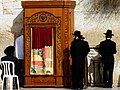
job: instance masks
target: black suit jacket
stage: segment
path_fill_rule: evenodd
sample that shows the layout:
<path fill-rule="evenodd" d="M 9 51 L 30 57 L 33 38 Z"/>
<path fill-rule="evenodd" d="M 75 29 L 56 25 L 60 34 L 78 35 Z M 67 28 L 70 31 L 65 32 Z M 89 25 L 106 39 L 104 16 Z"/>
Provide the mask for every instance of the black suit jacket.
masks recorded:
<path fill-rule="evenodd" d="M 115 55 L 117 51 L 116 50 L 116 43 L 113 41 L 109 39 L 107 39 L 105 40 L 100 43 L 99 52 L 103 58 L 104 61 L 102 62 L 109 62 L 114 61 L 113 56 L 114 53 Z"/>
<path fill-rule="evenodd" d="M 70 49 L 70 51 L 72 58 L 77 56 L 81 56 L 86 57 L 88 53 L 90 50 L 89 46 L 87 41 L 84 41 L 79 39 L 77 40 L 72 41 Z"/>

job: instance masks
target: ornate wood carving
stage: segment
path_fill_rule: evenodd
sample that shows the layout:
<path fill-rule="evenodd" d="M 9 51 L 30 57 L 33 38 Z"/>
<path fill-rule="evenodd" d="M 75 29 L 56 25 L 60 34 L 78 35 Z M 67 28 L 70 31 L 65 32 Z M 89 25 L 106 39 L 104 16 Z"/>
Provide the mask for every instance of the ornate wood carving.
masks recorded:
<path fill-rule="evenodd" d="M 56 50 L 55 48 L 56 52 L 56 61 L 58 61 L 58 66 L 60 69 L 60 62 L 62 58 L 61 57 L 62 54 L 61 49 L 61 42 L 62 44 L 61 37 L 61 17 L 56 17 L 52 14 L 51 13 L 42 11 L 43 12 L 39 12 L 32 15 L 32 16 L 25 19 L 26 21 L 26 33 L 25 44 L 27 45 L 26 50 L 26 54 L 25 54 L 27 61 L 26 59 L 27 63 L 27 68 L 30 68 L 31 59 L 30 55 L 31 56 L 29 52 L 31 52 L 31 45 L 30 47 L 31 43 L 31 27 L 34 27 L 35 25 L 36 24 L 40 24 L 38 25 L 45 23 L 47 25 L 48 24 L 49 26 L 49 23 L 54 24 L 56 27 Z"/>
<path fill-rule="evenodd" d="M 44 84 L 49 82 L 50 83 L 55 83 L 55 78 L 53 77 L 37 77 L 39 78 L 34 78 L 34 82 L 37 83 L 44 83 Z"/>
<path fill-rule="evenodd" d="M 55 23 L 59 26 L 62 26 L 60 25 L 61 23 L 61 19 L 60 18 L 62 17 L 57 17 L 50 13 L 48 12 L 42 11 L 34 14 L 30 17 L 26 18 L 27 20 L 27 24 L 31 24 L 42 23 L 43 25 L 43 21 L 45 23 Z M 60 21 L 59 22 L 59 20 L 60 20 Z M 57 23 L 57 21 L 58 21 L 58 22 Z"/>
<path fill-rule="evenodd" d="M 65 36 L 64 34 L 65 42 L 65 48 L 68 48 L 68 43 L 69 45 L 68 41 L 69 35 L 68 36 L 69 32 L 68 34 L 69 28 L 68 21 L 69 23 L 68 18 L 69 20 L 68 15 L 69 17 L 68 13 L 69 13 L 67 8 L 64 9 L 64 15 L 65 13 L 64 17 L 65 15 Z"/>
<path fill-rule="evenodd" d="M 38 0 L 33 1 L 29 0 L 25 0 L 27 1 L 22 1 L 22 6 L 24 9 L 24 33 L 25 39 L 24 37 L 25 47 L 25 82 L 24 86 L 26 87 L 33 86 L 31 87 L 42 86 L 44 87 L 48 86 L 53 87 L 53 86 L 57 87 L 70 86 L 70 84 L 69 77 L 70 77 L 68 69 L 69 69 L 69 50 L 69 46 L 71 39 L 69 34 L 73 31 L 74 24 L 73 26 L 71 22 L 71 21 L 73 17 L 74 16 L 70 16 L 69 12 L 71 9 L 73 13 L 74 9 L 74 6 L 75 8 L 76 2 L 74 1 L 68 1 L 64 0 L 60 1 L 56 0 L 51 1 L 51 0 L 44 1 Z M 52 27 L 54 31 L 54 66 L 54 75 L 49 75 L 30 75 L 31 56 L 31 28 L 34 27 Z M 70 17 L 71 19 L 69 19 Z"/>

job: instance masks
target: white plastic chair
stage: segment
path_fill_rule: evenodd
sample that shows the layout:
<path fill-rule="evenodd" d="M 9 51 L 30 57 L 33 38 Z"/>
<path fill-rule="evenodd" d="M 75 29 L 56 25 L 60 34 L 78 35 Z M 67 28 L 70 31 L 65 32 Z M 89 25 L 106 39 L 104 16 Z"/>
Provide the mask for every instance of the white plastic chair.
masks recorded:
<path fill-rule="evenodd" d="M 3 74 L 3 80 L 2 80 L 2 90 L 5 90 L 3 88 L 4 87 L 4 80 L 5 80 L 5 78 L 9 78 L 10 79 L 10 90 L 13 90 L 13 78 L 16 78 L 17 79 L 17 86 L 18 86 L 18 90 L 21 90 L 19 89 L 19 80 L 17 75 L 15 75 L 15 70 L 14 70 L 15 68 L 14 62 L 11 61 L 2 61 L 1 64 L 2 65 L 4 72 L 4 74 Z M 13 67 L 10 69 L 10 67 Z M 11 70 L 12 69 L 12 70 Z"/>

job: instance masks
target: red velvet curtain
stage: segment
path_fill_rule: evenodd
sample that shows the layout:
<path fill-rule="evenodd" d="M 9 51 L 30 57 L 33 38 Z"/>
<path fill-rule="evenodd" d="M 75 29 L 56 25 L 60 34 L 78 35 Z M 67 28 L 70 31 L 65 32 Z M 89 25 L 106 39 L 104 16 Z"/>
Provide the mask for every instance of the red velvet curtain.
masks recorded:
<path fill-rule="evenodd" d="M 45 47 L 46 46 L 52 46 L 52 28 L 46 28 L 40 27 L 42 28 L 37 27 L 39 28 L 32 28 L 32 49 L 41 49 Z"/>

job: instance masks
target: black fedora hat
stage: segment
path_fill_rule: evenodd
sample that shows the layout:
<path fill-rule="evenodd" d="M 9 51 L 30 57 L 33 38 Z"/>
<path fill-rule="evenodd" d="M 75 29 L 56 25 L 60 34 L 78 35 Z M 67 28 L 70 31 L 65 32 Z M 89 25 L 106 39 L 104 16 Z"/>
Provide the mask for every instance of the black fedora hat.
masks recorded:
<path fill-rule="evenodd" d="M 5 48 L 7 49 L 4 50 L 4 52 L 6 55 L 10 55 L 14 53 L 15 49 L 15 47 L 13 46 L 9 46 Z"/>
<path fill-rule="evenodd" d="M 107 36 L 114 36 L 114 34 L 112 34 L 112 30 L 108 29 L 106 33 L 103 33 Z"/>
<path fill-rule="evenodd" d="M 81 34 L 81 32 L 79 31 L 75 31 L 72 35 L 76 36 L 80 36 Z"/>

